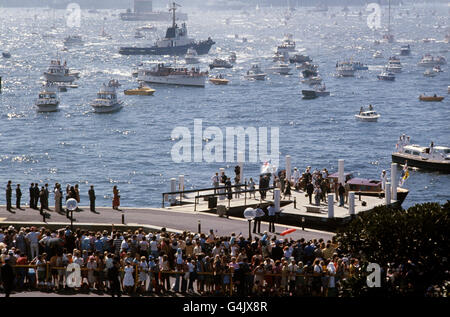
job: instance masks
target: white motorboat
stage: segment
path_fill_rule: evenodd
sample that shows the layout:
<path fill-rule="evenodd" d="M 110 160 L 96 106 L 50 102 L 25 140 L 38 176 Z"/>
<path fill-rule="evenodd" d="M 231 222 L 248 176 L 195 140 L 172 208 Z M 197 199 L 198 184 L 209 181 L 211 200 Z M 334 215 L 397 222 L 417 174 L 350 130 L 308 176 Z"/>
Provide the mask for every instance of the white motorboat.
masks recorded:
<path fill-rule="evenodd" d="M 436 72 L 431 69 L 428 69 L 422 74 L 426 77 L 435 77 L 437 75 Z"/>
<path fill-rule="evenodd" d="M 384 71 L 378 75 L 377 74 L 377 78 L 380 80 L 389 81 L 394 81 L 395 79 L 395 75 L 396 74 L 392 73 L 386 71 Z"/>
<path fill-rule="evenodd" d="M 377 51 L 373 54 L 373 58 L 383 58 L 383 54 L 379 51 Z"/>
<path fill-rule="evenodd" d="M 77 35 L 68 35 L 64 40 L 64 44 L 65 46 L 69 46 L 84 45 L 84 43 L 81 36 Z"/>
<path fill-rule="evenodd" d="M 72 74 L 69 72 L 69 68 L 67 67 L 67 63 L 62 64 L 60 60 L 52 60 L 48 69 L 45 73 L 44 71 L 44 76 L 47 82 L 72 82 L 76 80 L 77 76 L 77 74 Z"/>
<path fill-rule="evenodd" d="M 380 116 L 377 112 L 373 110 L 371 106 L 369 106 L 369 110 L 365 111 L 364 110 L 362 106 L 359 113 L 355 115 L 355 118 L 360 121 L 369 122 L 376 122 Z"/>
<path fill-rule="evenodd" d="M 275 73 L 283 75 L 289 75 L 291 69 L 289 65 L 281 62 L 279 62 L 270 68 L 268 69 L 273 73 Z"/>
<path fill-rule="evenodd" d="M 393 73 L 401 73 L 402 71 L 402 66 L 396 63 L 388 63 L 385 68 L 386 68 L 387 71 Z"/>
<path fill-rule="evenodd" d="M 427 67 L 431 68 L 437 65 L 443 65 L 447 63 L 444 57 L 440 56 L 437 56 L 436 58 L 429 54 L 424 55 L 421 60 L 418 64 L 418 66 Z"/>
<path fill-rule="evenodd" d="M 337 73 L 338 76 L 343 77 L 353 77 L 355 73 L 355 71 L 354 67 L 350 64 L 339 64 L 336 69 Z"/>
<path fill-rule="evenodd" d="M 58 111 L 58 108 L 60 101 L 58 97 L 56 92 L 57 88 L 56 86 L 50 83 L 46 83 L 43 87 L 42 91 L 39 93 L 38 98 L 35 103 L 35 105 L 38 109 L 36 110 L 39 112 L 53 112 Z"/>
<path fill-rule="evenodd" d="M 429 147 L 422 146 L 415 144 L 407 144 L 403 142 L 399 142 L 396 147 L 396 151 L 392 155 L 392 161 L 396 163 L 418 168 L 446 173 L 450 173 L 450 148 L 445 146 L 436 146 L 432 143 Z"/>
<path fill-rule="evenodd" d="M 185 67 L 173 67 L 161 63 L 156 65 L 149 69 L 143 69 L 139 70 L 138 75 L 138 80 L 143 81 L 148 83 L 152 83 L 174 85 L 189 86 L 204 87 L 206 80 L 208 76 L 208 72 L 204 72 L 197 68 L 193 68 L 189 69 Z"/>
<path fill-rule="evenodd" d="M 199 60 L 197 52 L 193 48 L 189 48 L 185 56 L 185 60 L 186 64 L 198 64 L 199 62 Z"/>
<path fill-rule="evenodd" d="M 312 76 L 304 79 L 302 82 L 303 83 L 310 85 L 318 85 L 322 83 L 322 78 L 318 75 L 316 76 Z"/>
<path fill-rule="evenodd" d="M 277 46 L 277 51 L 278 53 L 291 52 L 295 52 L 295 47 L 296 45 L 294 41 L 293 40 L 293 35 L 291 34 L 286 34 L 283 40 L 282 44 Z"/>
<path fill-rule="evenodd" d="M 121 109 L 123 105 L 123 102 L 118 100 L 117 97 L 115 83 L 112 79 L 108 84 L 103 84 L 100 90 L 97 94 L 97 98 L 90 104 L 94 111 L 98 113 L 109 113 L 117 111 Z"/>
<path fill-rule="evenodd" d="M 264 80 L 267 74 L 262 71 L 259 65 L 260 64 L 254 63 L 251 68 L 247 71 L 246 75 L 244 75 L 244 78 L 247 79 L 260 80 Z"/>

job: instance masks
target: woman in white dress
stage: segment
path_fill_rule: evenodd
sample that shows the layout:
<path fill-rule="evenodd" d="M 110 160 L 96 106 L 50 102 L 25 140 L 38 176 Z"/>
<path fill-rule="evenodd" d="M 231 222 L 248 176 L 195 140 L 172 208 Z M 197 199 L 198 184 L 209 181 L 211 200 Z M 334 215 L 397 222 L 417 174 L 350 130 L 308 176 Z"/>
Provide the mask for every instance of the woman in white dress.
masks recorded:
<path fill-rule="evenodd" d="M 130 262 L 127 262 L 123 272 L 125 272 L 123 282 L 123 286 L 126 293 L 131 294 L 133 288 L 135 283 L 134 277 L 133 275 L 134 269 L 131 264 Z"/>
<path fill-rule="evenodd" d="M 55 208 L 55 212 L 60 213 L 61 213 L 60 205 L 61 193 L 59 190 L 59 188 L 57 187 L 54 192 Z"/>

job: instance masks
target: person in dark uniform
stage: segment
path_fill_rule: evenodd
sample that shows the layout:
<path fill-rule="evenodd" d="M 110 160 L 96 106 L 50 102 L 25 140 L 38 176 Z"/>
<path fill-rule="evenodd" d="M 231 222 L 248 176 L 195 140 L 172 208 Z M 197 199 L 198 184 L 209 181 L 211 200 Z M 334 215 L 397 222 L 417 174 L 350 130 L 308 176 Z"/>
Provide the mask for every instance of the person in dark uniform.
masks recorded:
<path fill-rule="evenodd" d="M 30 208 L 35 208 L 34 203 L 34 183 L 31 183 L 31 185 L 29 189 L 30 202 L 29 204 Z"/>
<path fill-rule="evenodd" d="M 14 283 L 15 275 L 12 267 L 10 264 L 10 260 L 7 256 L 4 260 L 4 264 L 1 268 L 1 278 L 5 295 L 5 297 L 9 297 L 14 288 Z"/>
<path fill-rule="evenodd" d="M 7 210 L 10 211 L 11 211 L 11 204 L 12 194 L 11 181 L 8 181 L 6 189 L 6 194 Z"/>
<path fill-rule="evenodd" d="M 17 184 L 16 189 L 16 208 L 20 210 L 21 210 L 21 206 L 20 208 L 22 193 L 20 188 L 20 184 Z"/>
<path fill-rule="evenodd" d="M 307 196 L 308 194 L 309 200 L 309 204 L 312 204 L 312 196 L 314 191 L 314 187 L 312 183 L 310 182 L 308 182 L 306 186 Z"/>
<path fill-rule="evenodd" d="M 232 198 L 232 186 L 230 178 L 227 178 L 226 182 L 225 183 L 226 188 L 228 197 L 227 197 L 230 201 Z"/>
<path fill-rule="evenodd" d="M 35 183 L 34 192 L 34 208 L 37 209 L 38 209 L 38 205 L 40 197 L 40 192 L 38 183 Z"/>
<path fill-rule="evenodd" d="M 95 195 L 94 186 L 92 185 L 91 184 L 90 189 L 88 192 L 90 203 L 90 210 L 91 212 L 95 212 L 95 201 L 96 197 Z"/>

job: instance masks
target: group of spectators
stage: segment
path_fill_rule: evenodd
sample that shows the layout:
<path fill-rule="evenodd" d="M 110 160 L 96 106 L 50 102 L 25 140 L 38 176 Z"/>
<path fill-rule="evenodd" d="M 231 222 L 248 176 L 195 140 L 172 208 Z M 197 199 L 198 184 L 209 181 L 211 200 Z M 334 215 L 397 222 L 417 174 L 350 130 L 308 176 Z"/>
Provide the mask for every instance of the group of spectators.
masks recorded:
<path fill-rule="evenodd" d="M 7 293 L 7 288 L 22 291 L 33 289 L 52 291 L 67 289 L 69 271 L 64 268 L 74 262 L 81 268 L 81 284 L 75 291 L 87 290 L 112 293 L 145 294 L 153 293 L 166 295 L 175 292 L 204 295 L 279 296 L 337 296 L 344 280 L 356 273 L 361 268 L 358 259 L 345 255 L 335 240 L 326 241 L 322 239 L 304 240 L 280 239 L 265 232 L 261 237 L 256 236 L 252 239 L 233 233 L 229 236 L 216 236 L 212 229 L 209 234 L 184 232 L 180 234 L 170 233 L 163 228 L 159 232 L 147 233 L 141 230 L 122 232 L 118 230 L 96 232 L 77 229 L 74 233 L 68 228 L 57 230 L 31 227 L 17 229 L 11 226 L 0 230 L 0 243 L 3 287 Z M 8 283 L 8 277 L 2 268 L 9 265 L 14 275 L 12 287 Z"/>

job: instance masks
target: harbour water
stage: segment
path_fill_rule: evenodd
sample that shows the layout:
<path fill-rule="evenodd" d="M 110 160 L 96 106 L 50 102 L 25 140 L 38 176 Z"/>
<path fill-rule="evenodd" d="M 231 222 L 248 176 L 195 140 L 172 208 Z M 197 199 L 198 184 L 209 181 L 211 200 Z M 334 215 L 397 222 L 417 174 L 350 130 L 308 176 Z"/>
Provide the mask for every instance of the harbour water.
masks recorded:
<path fill-rule="evenodd" d="M 226 58 L 233 50 L 237 55 L 237 64 L 230 70 L 213 70 L 212 74 L 222 73 L 231 83 L 226 86 L 207 85 L 203 88 L 152 86 L 156 91 L 152 97 L 118 95 L 126 103 L 121 111 L 111 114 L 96 115 L 89 105 L 102 83 L 113 77 L 122 83 L 120 90 L 137 87 L 137 82 L 130 74 L 137 63 L 172 59 L 143 56 L 121 56 L 118 52 L 119 47 L 131 44 L 149 45 L 164 32 L 169 23 L 157 23 L 158 31 L 142 39 L 134 39 L 134 29 L 146 23 L 120 21 L 116 11 L 101 11 L 100 15 L 83 11 L 80 28 L 71 29 L 66 27 L 63 10 L 23 9 L 1 9 L 0 32 L 0 50 L 11 52 L 12 58 L 0 60 L 0 76 L 4 77 L 0 101 L 0 182 L 21 183 L 24 192 L 31 182 L 71 184 L 80 183 L 82 203 L 87 203 L 88 184 L 95 184 L 98 205 L 110 205 L 113 184 L 120 188 L 122 204 L 126 206 L 160 206 L 162 192 L 170 190 L 169 179 L 184 173 L 186 188 L 209 186 L 211 175 L 221 167 L 228 167 L 227 174 L 233 176 L 234 162 L 173 163 L 170 152 L 176 140 L 171 140 L 171 132 L 176 127 L 186 127 L 192 132 L 194 119 L 203 119 L 203 127 L 280 127 L 280 165 L 284 166 L 284 155 L 292 155 L 292 165 L 302 170 L 307 166 L 337 172 L 337 159 L 345 159 L 345 169 L 361 177 L 378 178 L 382 170 L 390 168 L 391 155 L 400 134 L 406 133 L 416 144 L 450 145 L 450 106 L 446 88 L 450 82 L 450 65 L 442 66 L 444 72 L 433 78 L 423 77 L 424 68 L 416 66 L 424 54 L 440 55 L 449 60 L 449 44 L 443 41 L 448 29 L 448 6 L 396 6 L 392 13 L 392 28 L 396 43 L 374 44 L 374 40 L 382 38 L 382 32 L 373 32 L 367 27 L 365 8 L 352 8 L 346 17 L 340 8 L 332 8 L 326 13 L 298 9 L 285 24 L 285 11 L 280 8 L 262 8 L 247 15 L 239 11 L 211 12 L 189 11 L 188 29 L 191 36 L 199 40 L 211 36 L 216 42 L 208 56 L 201 56 L 203 69 L 216 57 Z M 257 62 L 265 69 L 271 67 L 273 51 L 287 32 L 293 34 L 296 45 L 313 59 L 332 96 L 302 101 L 301 90 L 309 87 L 300 83 L 299 71 L 293 67 L 292 75 L 284 76 L 272 74 L 264 81 L 248 81 L 242 77 L 252 63 Z M 34 101 L 41 87 L 42 75 L 57 54 L 73 69 L 80 71 L 79 87 L 60 94 L 60 112 L 45 114 L 36 112 Z M 412 170 L 405 185 L 410 191 L 403 207 L 426 201 L 443 202 L 450 198 L 450 175 Z M 389 56 L 398 54 L 402 44 L 411 44 L 412 56 L 401 57 L 403 69 L 394 82 L 379 81 L 376 76 L 387 62 Z M 335 62 L 350 58 L 368 64 L 369 71 L 359 71 L 354 78 L 335 78 Z M 363 123 L 355 120 L 354 114 L 370 103 L 381 116 L 377 123 Z M 82 34 L 85 45 L 61 52 L 64 36 L 75 33 Z M 420 93 L 445 95 L 444 101 L 439 103 L 425 103 L 418 100 Z M 245 165 L 245 177 L 258 175 L 262 163 L 249 163 Z M 106 32 L 112 35 L 112 41 L 100 37 L 103 25 Z M 372 54 L 378 50 L 384 54 L 384 59 L 373 59 Z M 387 13 L 384 9 L 382 19 L 385 27 Z M 424 37 L 437 39 L 425 44 Z"/>

